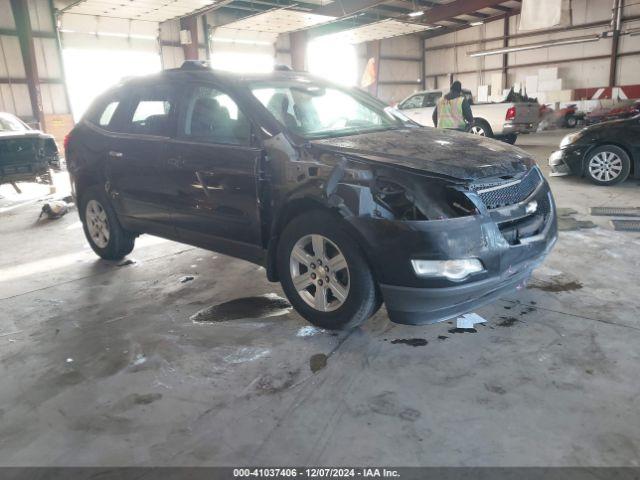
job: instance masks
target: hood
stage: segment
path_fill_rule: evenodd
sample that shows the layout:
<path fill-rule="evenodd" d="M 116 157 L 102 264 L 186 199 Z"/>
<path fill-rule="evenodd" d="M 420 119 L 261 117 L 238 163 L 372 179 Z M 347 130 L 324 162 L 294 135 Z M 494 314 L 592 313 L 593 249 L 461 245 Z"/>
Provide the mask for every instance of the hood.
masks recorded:
<path fill-rule="evenodd" d="M 627 125 L 640 120 L 640 115 L 632 117 L 621 119 L 612 120 L 598 123 L 584 128 L 584 131 L 590 133 L 598 133 L 604 130 L 610 129 L 614 127 L 626 127 Z"/>
<path fill-rule="evenodd" d="M 401 167 L 453 178 L 459 180 L 470 181 L 488 177 L 509 176 L 526 171 L 534 165 L 532 157 L 523 150 L 498 141 L 465 133 L 426 128 L 411 128 L 316 140 L 310 143 L 321 150 L 351 156 L 355 156 L 366 161 Z"/>

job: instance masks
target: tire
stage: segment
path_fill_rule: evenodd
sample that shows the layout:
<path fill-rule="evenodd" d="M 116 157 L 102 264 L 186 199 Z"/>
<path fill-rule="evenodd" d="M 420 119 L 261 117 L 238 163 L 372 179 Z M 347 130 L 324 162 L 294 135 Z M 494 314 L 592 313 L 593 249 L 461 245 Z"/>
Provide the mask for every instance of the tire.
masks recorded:
<path fill-rule="evenodd" d="M 135 235 L 123 229 L 116 215 L 104 190 L 98 186 L 90 186 L 80 195 L 80 215 L 85 235 L 91 247 L 97 255 L 106 260 L 120 260 L 133 250 L 135 242 Z"/>
<path fill-rule="evenodd" d="M 565 127 L 570 128 L 574 128 L 578 125 L 578 120 L 576 116 L 571 114 L 565 117 Z"/>
<path fill-rule="evenodd" d="M 631 167 L 631 160 L 627 153 L 622 149 L 614 145 L 604 145 L 591 151 L 586 155 L 584 165 L 584 173 L 591 182 L 597 185 L 604 186 L 609 186 L 617 184 L 625 180 L 629 175 Z"/>
<path fill-rule="evenodd" d="M 379 309 L 381 302 L 371 270 L 358 245 L 344 227 L 341 219 L 328 212 L 316 210 L 301 216 L 296 217 L 284 228 L 278 244 L 276 261 L 280 280 L 285 294 L 298 313 L 311 323 L 319 327 L 332 330 L 339 329 L 349 330 L 356 327 L 372 316 Z M 333 270 L 333 264 L 338 267 Z"/>
<path fill-rule="evenodd" d="M 486 121 L 480 119 L 476 119 L 469 129 L 469 133 L 476 135 L 481 136 L 492 138 L 495 137 L 490 126 Z"/>

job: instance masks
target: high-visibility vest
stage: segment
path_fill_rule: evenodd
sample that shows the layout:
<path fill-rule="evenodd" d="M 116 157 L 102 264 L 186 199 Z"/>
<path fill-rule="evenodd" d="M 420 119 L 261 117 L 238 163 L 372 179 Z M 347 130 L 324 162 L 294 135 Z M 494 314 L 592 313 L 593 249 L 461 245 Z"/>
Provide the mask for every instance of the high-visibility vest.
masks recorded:
<path fill-rule="evenodd" d="M 466 123 L 464 117 L 462 105 L 463 106 L 464 96 L 460 96 L 453 99 L 447 99 L 443 97 L 438 101 L 437 110 L 438 128 L 449 129 L 462 129 L 466 128 Z"/>

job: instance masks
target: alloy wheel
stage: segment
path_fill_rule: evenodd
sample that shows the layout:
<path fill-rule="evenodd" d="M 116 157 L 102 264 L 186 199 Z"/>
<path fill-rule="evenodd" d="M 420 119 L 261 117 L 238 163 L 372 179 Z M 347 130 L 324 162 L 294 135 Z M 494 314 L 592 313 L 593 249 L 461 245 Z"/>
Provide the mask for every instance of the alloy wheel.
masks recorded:
<path fill-rule="evenodd" d="M 335 311 L 345 303 L 349 294 L 350 283 L 349 268 L 345 257 L 336 244 L 324 236 L 317 234 L 309 234 L 299 239 L 294 246 L 290 255 L 290 273 L 294 288 L 306 304 L 318 311 L 325 312 Z"/>
<path fill-rule="evenodd" d="M 95 200 L 91 200 L 86 204 L 85 215 L 85 220 L 90 237 L 96 246 L 100 248 L 106 248 L 109 242 L 110 234 L 109 224 L 106 212 L 101 204 Z"/>
<path fill-rule="evenodd" d="M 471 127 L 470 132 L 471 133 L 475 135 L 482 136 L 486 136 L 486 132 L 485 131 L 482 127 L 474 125 L 474 126 Z"/>
<path fill-rule="evenodd" d="M 590 160 L 588 166 L 589 174 L 595 179 L 601 182 L 610 182 L 619 177 L 623 169 L 623 163 L 621 158 L 613 152 L 603 151 L 593 156 Z"/>

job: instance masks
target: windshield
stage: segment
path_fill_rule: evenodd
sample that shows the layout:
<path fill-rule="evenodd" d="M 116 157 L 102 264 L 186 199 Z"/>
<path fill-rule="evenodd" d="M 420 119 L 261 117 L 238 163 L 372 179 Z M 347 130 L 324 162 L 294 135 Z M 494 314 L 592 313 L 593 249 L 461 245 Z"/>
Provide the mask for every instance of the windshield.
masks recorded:
<path fill-rule="evenodd" d="M 400 128 L 405 126 L 398 114 L 379 105 L 377 101 L 362 94 L 335 87 L 312 82 L 290 81 L 259 83 L 250 85 L 251 92 L 269 111 L 278 121 L 290 131 L 306 139 L 324 138 Z"/>
<path fill-rule="evenodd" d="M 24 131 L 29 130 L 27 126 L 17 118 L 11 115 L 4 114 L 0 114 L 0 132 L 19 131 Z"/>

